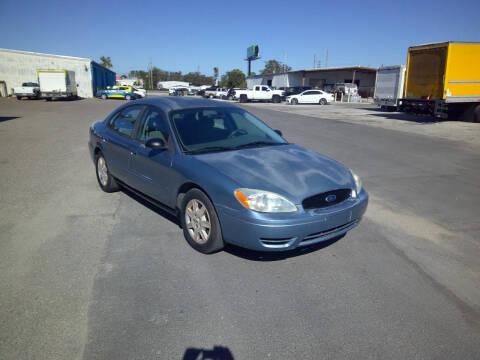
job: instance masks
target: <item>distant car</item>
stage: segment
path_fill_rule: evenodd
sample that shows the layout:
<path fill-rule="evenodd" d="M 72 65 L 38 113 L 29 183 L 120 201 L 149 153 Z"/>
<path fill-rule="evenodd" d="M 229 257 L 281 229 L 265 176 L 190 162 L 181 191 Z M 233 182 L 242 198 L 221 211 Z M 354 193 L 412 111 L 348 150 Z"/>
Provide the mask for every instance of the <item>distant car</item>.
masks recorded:
<path fill-rule="evenodd" d="M 187 94 L 188 95 L 192 96 L 196 95 L 197 91 L 194 89 L 189 88 Z"/>
<path fill-rule="evenodd" d="M 105 100 L 111 98 L 121 98 L 127 100 L 132 100 L 140 97 L 140 95 L 136 94 L 134 91 L 133 87 L 129 86 L 120 85 L 118 86 L 113 86 L 112 88 L 108 88 L 103 90 L 99 90 L 97 93 L 97 97 L 99 97 Z"/>
<path fill-rule="evenodd" d="M 168 98 L 144 98 L 119 107 L 103 121 L 97 122 L 90 127 L 89 150 L 95 166 L 99 187 L 106 192 L 113 192 L 125 187 L 149 202 L 179 218 L 186 241 L 199 252 L 208 253 L 219 251 L 227 242 L 255 250 L 282 251 L 310 245 L 342 236 L 358 225 L 367 207 L 368 197 L 359 177 L 352 171 L 334 160 L 286 141 L 278 130 L 273 130 L 252 114 L 230 103 L 188 97 Z"/>
<path fill-rule="evenodd" d="M 138 87 L 132 87 L 132 88 L 134 92 L 137 96 L 137 98 L 142 98 L 146 97 L 146 90 L 142 88 Z"/>
<path fill-rule="evenodd" d="M 188 93 L 189 89 L 185 87 L 173 87 L 169 89 L 169 95 L 174 96 L 182 96 Z"/>
<path fill-rule="evenodd" d="M 297 86 L 295 87 L 289 87 L 285 88 L 285 97 L 299 94 L 307 90 L 312 90 L 312 87 L 308 86 Z"/>
<path fill-rule="evenodd" d="M 286 96 L 286 102 L 293 105 L 301 103 L 304 104 L 316 104 L 325 105 L 334 101 L 334 94 L 327 93 L 321 90 L 308 90 L 296 95 Z"/>

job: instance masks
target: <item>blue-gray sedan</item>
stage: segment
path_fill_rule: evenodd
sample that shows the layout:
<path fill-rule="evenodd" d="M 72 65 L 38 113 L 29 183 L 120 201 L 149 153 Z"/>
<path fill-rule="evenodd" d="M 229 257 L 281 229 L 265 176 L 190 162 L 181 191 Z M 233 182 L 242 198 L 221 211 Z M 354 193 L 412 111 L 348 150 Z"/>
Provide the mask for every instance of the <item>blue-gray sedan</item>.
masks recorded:
<path fill-rule="evenodd" d="M 138 100 L 125 104 L 114 111 L 103 121 L 93 124 L 90 130 L 89 148 L 95 165 L 98 182 L 103 191 L 112 192 L 125 187 L 159 207 L 179 217 L 186 240 L 194 248 L 203 253 L 216 252 L 227 242 L 255 250 L 282 251 L 321 242 L 344 234 L 358 224 L 367 207 L 368 197 L 358 176 L 351 170 L 331 159 L 286 141 L 278 130 L 273 130 L 253 115 L 234 105 L 203 99 L 163 97 Z"/>

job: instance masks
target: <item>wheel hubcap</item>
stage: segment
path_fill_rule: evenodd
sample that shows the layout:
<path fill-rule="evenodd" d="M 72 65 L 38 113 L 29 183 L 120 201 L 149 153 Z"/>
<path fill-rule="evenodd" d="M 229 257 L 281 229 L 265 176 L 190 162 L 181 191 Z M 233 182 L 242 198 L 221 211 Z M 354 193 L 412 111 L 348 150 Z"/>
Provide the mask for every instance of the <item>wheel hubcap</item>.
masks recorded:
<path fill-rule="evenodd" d="M 100 182 L 103 186 L 106 186 L 108 181 L 108 170 L 106 164 L 106 163 L 103 157 L 99 157 L 97 165 L 97 171 Z"/>
<path fill-rule="evenodd" d="M 207 242 L 210 236 L 211 227 L 211 223 L 208 211 L 205 205 L 200 201 L 196 199 L 191 199 L 188 203 L 186 207 L 185 216 L 185 221 L 188 232 L 190 236 L 195 242 L 199 244 L 203 244 Z"/>

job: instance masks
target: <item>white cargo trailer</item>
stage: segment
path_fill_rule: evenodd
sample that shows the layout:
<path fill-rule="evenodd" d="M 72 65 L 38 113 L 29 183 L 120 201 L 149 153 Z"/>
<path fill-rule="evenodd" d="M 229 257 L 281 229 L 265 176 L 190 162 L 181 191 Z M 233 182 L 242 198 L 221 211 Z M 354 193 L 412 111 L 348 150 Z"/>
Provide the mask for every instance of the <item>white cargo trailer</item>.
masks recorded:
<path fill-rule="evenodd" d="M 75 81 L 75 72 L 66 70 L 37 70 L 38 80 L 39 80 L 41 97 L 50 100 L 57 98 L 73 98 L 77 97 L 77 85 Z"/>
<path fill-rule="evenodd" d="M 398 65 L 396 66 L 392 66 L 380 67 L 377 71 L 375 89 L 374 102 L 383 109 L 388 108 L 397 110 L 400 101 L 403 97 L 405 78 L 405 73 L 406 69 L 405 65 Z"/>

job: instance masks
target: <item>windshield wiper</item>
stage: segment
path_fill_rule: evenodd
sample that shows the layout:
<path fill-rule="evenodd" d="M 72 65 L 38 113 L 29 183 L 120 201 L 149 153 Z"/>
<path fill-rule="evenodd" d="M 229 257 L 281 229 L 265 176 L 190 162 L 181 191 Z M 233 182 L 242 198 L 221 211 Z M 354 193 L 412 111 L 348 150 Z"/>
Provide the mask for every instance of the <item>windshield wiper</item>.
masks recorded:
<path fill-rule="evenodd" d="M 251 148 L 255 147 L 268 146 L 287 145 L 289 144 L 287 143 L 279 143 L 263 141 L 257 141 L 249 143 L 248 143 L 234 147 L 234 149 Z"/>
<path fill-rule="evenodd" d="M 201 149 L 193 150 L 188 150 L 183 153 L 187 154 L 195 154 L 211 152 L 224 151 L 234 150 L 230 147 L 216 146 L 210 146 L 212 147 L 199 148 Z"/>

